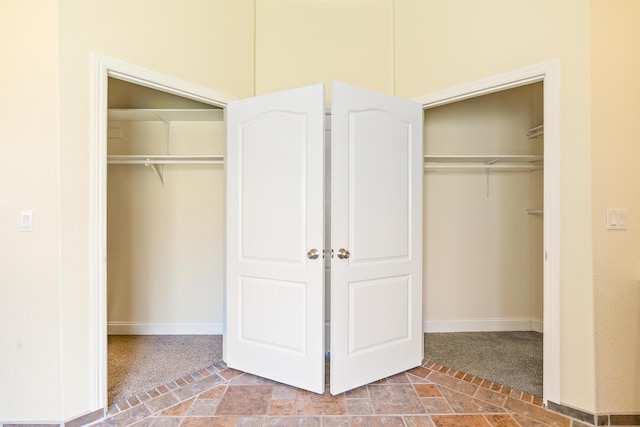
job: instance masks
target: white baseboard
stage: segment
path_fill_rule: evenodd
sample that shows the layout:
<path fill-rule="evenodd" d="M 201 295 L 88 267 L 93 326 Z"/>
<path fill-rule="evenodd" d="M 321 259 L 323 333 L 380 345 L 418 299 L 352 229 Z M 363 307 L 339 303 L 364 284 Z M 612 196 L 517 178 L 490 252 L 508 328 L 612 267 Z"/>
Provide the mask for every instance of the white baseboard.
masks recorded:
<path fill-rule="evenodd" d="M 132 322 L 108 322 L 107 331 L 107 335 L 219 335 L 223 334 L 223 323 L 154 323 Z"/>
<path fill-rule="evenodd" d="M 544 323 L 542 319 L 533 318 L 531 320 L 531 324 L 532 328 L 531 330 L 536 332 L 543 333 L 544 331 Z"/>
<path fill-rule="evenodd" d="M 433 332 L 480 332 L 503 331 L 530 331 L 543 332 L 543 322 L 541 319 L 529 318 L 484 318 L 482 319 L 459 319 L 437 320 L 426 320 L 423 324 L 424 332 L 428 333 Z"/>

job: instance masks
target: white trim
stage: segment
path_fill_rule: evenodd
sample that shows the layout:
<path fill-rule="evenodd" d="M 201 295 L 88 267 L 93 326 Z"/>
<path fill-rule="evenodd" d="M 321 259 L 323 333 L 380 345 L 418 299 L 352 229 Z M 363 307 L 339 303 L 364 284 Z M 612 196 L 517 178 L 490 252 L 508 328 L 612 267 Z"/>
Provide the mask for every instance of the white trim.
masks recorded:
<path fill-rule="evenodd" d="M 543 333 L 544 331 L 544 323 L 543 319 L 532 318 L 531 321 L 531 330 L 537 332 Z"/>
<path fill-rule="evenodd" d="M 223 331 L 223 323 L 161 323 L 153 322 L 149 323 L 141 322 L 108 322 L 108 327 L 107 331 L 108 335 L 222 335 Z"/>
<path fill-rule="evenodd" d="M 545 73 L 541 68 L 550 66 L 554 61 L 537 65 L 494 76 L 425 95 L 415 98 L 414 101 L 421 103 L 425 109 L 432 108 L 439 106 L 509 89 L 541 81 L 545 79 Z"/>
<path fill-rule="evenodd" d="M 112 77 L 172 94 L 223 108 L 230 102 L 238 98 L 106 56 L 92 52 L 91 56 L 90 119 L 90 292 L 89 310 L 91 314 L 90 323 L 90 402 L 92 410 L 107 407 L 107 348 L 106 283 L 106 213 L 107 127 L 108 77 Z"/>
<path fill-rule="evenodd" d="M 544 127 L 545 131 L 544 148 L 545 163 L 544 170 L 544 269 L 544 361 L 543 369 L 544 401 L 560 401 L 560 225 L 560 61 L 556 59 L 437 92 L 415 98 L 426 109 L 512 88 L 540 81 L 544 81 Z"/>
<path fill-rule="evenodd" d="M 462 319 L 430 320 L 424 321 L 423 329 L 425 333 L 453 332 L 484 332 L 507 331 L 529 331 L 542 332 L 541 327 L 542 323 L 542 319 L 526 318 L 468 318 Z"/>

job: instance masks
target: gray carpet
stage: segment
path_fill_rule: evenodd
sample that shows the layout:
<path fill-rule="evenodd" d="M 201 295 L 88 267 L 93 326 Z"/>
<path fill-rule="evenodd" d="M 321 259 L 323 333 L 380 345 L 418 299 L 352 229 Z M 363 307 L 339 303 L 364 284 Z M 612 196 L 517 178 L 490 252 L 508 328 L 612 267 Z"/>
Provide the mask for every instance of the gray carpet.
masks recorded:
<path fill-rule="evenodd" d="M 108 336 L 108 400 L 111 405 L 208 367 L 222 360 L 222 335 L 205 336 L 201 335 L 179 336 L 127 336 Z M 542 334 L 534 332 L 484 332 L 480 333 L 425 333 L 425 358 L 433 362 L 538 396 L 542 396 Z"/>
<path fill-rule="evenodd" d="M 465 372 L 539 397 L 543 397 L 543 355 L 542 334 L 528 331 L 524 332 L 468 332 L 446 333 L 425 333 L 425 358 L 453 369 Z"/>
<path fill-rule="evenodd" d="M 198 371 L 222 360 L 222 335 L 207 335 L 135 336 L 131 335 L 121 336 L 108 336 L 108 399 L 109 405 L 116 403 Z"/>

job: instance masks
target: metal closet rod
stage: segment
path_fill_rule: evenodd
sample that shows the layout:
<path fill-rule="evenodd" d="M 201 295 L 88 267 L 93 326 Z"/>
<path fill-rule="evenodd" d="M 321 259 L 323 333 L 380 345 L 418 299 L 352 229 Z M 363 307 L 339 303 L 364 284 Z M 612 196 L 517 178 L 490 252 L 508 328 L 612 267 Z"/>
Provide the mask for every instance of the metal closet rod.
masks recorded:
<path fill-rule="evenodd" d="M 462 163 L 452 164 L 437 164 L 429 162 L 424 165 L 424 168 L 428 170 L 445 169 L 483 169 L 487 170 L 509 169 L 513 170 L 517 169 L 530 170 L 538 170 L 543 169 L 543 165 L 533 164 L 502 164 L 472 163 L 466 164 Z"/>
<path fill-rule="evenodd" d="M 107 161 L 108 164 L 139 164 L 148 166 L 151 165 L 177 165 L 198 164 L 202 165 L 213 164 L 224 164 L 224 156 L 220 155 L 134 155 L 109 155 Z"/>

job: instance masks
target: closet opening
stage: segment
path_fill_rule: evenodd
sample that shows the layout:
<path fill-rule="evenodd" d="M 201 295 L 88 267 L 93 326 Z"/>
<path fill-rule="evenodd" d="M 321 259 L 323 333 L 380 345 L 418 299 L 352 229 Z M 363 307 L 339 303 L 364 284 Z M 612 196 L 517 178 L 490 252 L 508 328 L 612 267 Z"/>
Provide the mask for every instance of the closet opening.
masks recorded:
<path fill-rule="evenodd" d="M 543 398 L 544 246 L 544 81 L 539 81 L 426 109 L 424 113 L 424 145 L 425 163 L 424 186 L 424 299 L 426 356 L 434 362 Z"/>
<path fill-rule="evenodd" d="M 108 256 L 106 271 L 107 362 L 108 406 L 120 402 L 210 366 L 222 359 L 224 195 L 225 122 L 222 108 L 115 78 L 108 77 L 108 91 L 106 201 L 106 241 Z"/>

